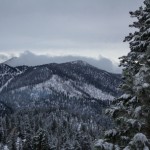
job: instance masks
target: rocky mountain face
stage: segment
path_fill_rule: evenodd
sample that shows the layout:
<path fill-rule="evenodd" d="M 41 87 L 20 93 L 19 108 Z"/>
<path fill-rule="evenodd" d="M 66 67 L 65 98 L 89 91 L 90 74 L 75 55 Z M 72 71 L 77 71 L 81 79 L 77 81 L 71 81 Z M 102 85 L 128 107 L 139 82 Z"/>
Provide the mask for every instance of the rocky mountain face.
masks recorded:
<path fill-rule="evenodd" d="M 28 147 L 28 149 L 35 149 L 36 137 L 44 135 L 47 136 L 42 138 L 46 139 L 45 144 L 50 149 L 56 150 L 67 149 L 91 150 L 92 146 L 93 140 L 103 134 L 103 129 L 112 126 L 110 119 L 103 114 L 104 110 L 115 97 L 119 95 L 118 86 L 121 82 L 120 75 L 110 73 L 92 66 L 82 61 L 67 62 L 69 63 L 56 64 L 56 63 L 30 67 L 26 66 L 11 67 L 5 64 L 0 64 L 0 115 L 2 116 L 0 126 L 5 133 L 6 134 L 0 132 L 0 142 L 5 144 L 10 137 L 10 131 L 13 132 L 14 143 L 8 143 L 7 146 L 11 149 L 12 144 L 16 144 L 18 139 L 22 147 Z M 9 119 L 9 125 L 5 124 Z M 37 138 L 37 139 L 42 141 L 44 139 Z M 5 141 L 1 142 L 1 139 L 5 139 Z"/>

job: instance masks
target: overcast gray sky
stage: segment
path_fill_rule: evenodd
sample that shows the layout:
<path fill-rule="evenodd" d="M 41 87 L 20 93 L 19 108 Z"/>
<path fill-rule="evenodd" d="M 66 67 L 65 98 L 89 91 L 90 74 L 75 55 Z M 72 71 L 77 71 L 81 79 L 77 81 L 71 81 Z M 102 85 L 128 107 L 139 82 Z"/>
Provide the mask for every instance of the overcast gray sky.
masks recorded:
<path fill-rule="evenodd" d="M 124 38 L 131 30 L 128 26 L 134 20 L 130 18 L 128 11 L 132 10 L 136 10 L 141 5 L 143 0 L 0 0 L 0 54 L 18 54 L 24 51 L 28 50 L 37 54 L 46 54 L 54 56 L 56 55 L 58 56 L 71 55 L 76 56 L 97 57 L 97 59 L 100 55 L 111 59 L 117 61 L 117 58 L 125 54 L 129 51 L 128 44 L 122 42 Z M 6 55 L 0 55 L 4 58 Z"/>

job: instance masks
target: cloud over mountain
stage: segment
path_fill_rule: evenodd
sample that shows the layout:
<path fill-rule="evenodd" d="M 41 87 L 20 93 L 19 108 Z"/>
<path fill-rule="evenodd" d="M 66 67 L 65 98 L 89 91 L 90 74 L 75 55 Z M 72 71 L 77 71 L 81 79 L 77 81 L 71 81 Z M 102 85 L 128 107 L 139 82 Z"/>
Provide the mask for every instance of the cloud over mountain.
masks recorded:
<path fill-rule="evenodd" d="M 1 63 L 9 59 L 9 57 L 8 56 L 4 54 L 0 54 L 0 63 Z"/>
<path fill-rule="evenodd" d="M 38 55 L 29 51 L 25 51 L 24 53 L 21 53 L 19 57 L 15 57 L 5 62 L 6 63 L 9 65 L 13 66 L 17 66 L 24 65 L 33 66 L 45 64 L 52 63 L 62 63 L 72 61 L 81 60 L 85 61 L 94 66 L 107 71 L 110 72 L 117 73 L 121 73 L 121 68 L 119 68 L 117 63 L 115 63 L 108 59 L 104 57 L 100 56 L 99 59 L 89 58 L 91 57 L 74 56 L 69 55 L 67 56 L 54 56 L 54 57 L 46 55 Z"/>

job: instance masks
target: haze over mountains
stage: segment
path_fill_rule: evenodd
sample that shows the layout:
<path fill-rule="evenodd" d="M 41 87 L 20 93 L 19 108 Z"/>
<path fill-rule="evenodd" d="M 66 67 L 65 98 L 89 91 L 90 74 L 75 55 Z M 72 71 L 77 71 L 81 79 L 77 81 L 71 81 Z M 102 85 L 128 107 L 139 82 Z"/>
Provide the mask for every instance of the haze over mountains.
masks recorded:
<path fill-rule="evenodd" d="M 109 72 L 116 73 L 121 73 L 121 68 L 118 67 L 118 63 L 113 62 L 110 60 L 104 57 L 100 56 L 99 57 L 98 59 L 88 57 L 76 56 L 54 56 L 54 57 L 46 55 L 38 55 L 33 53 L 29 51 L 25 51 L 24 53 L 21 53 L 19 57 L 12 57 L 4 55 L 0 55 L 1 62 L 6 62 L 4 63 L 14 67 L 17 66 L 25 65 L 29 66 L 33 66 L 46 64 L 51 63 L 64 63 L 66 62 L 80 60 L 85 61 L 94 66 L 100 69 L 105 70 Z"/>

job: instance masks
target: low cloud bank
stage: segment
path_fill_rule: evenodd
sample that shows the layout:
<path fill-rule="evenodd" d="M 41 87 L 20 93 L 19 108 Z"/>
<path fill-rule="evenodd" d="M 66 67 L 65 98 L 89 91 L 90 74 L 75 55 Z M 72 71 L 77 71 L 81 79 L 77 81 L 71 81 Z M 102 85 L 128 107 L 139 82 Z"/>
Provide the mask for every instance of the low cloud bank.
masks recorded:
<path fill-rule="evenodd" d="M 0 63 L 1 63 L 9 59 L 9 56 L 8 56 L 4 54 L 0 54 Z"/>
<path fill-rule="evenodd" d="M 72 61 L 81 60 L 85 61 L 90 64 L 101 69 L 105 70 L 109 72 L 116 73 L 121 73 L 121 71 L 122 69 L 118 67 L 118 63 L 115 63 L 108 59 L 100 56 L 99 59 L 89 58 L 91 57 L 75 56 L 53 56 L 55 57 L 44 55 L 36 55 L 36 54 L 29 51 L 25 51 L 24 53 L 21 53 L 19 57 L 15 57 L 5 62 L 9 65 L 14 66 L 25 65 L 32 66 L 45 64 L 52 63 L 62 63 Z M 9 57 L 2 55 L 0 55 L 1 62 L 3 60 L 5 60 Z"/>

